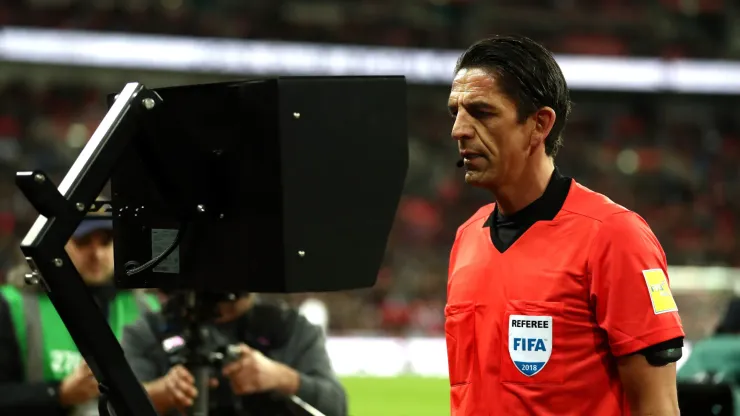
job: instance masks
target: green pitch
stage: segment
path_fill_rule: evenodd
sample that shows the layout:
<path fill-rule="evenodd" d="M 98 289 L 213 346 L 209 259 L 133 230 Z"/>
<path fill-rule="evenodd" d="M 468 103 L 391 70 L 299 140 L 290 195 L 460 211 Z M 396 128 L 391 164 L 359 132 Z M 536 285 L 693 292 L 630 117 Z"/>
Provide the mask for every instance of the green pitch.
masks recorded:
<path fill-rule="evenodd" d="M 348 393 L 349 406 L 349 416 L 449 416 L 449 381 L 445 378 L 426 378 L 408 377 L 383 378 L 377 377 L 346 377 L 341 379 Z"/>

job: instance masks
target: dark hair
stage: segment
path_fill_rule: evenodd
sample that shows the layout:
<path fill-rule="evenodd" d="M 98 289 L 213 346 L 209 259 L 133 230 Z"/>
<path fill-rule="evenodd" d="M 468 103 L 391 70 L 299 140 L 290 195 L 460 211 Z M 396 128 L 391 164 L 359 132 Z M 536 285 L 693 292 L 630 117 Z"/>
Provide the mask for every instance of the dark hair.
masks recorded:
<path fill-rule="evenodd" d="M 546 155 L 554 157 L 563 144 L 563 133 L 571 108 L 570 95 L 565 79 L 559 66 L 550 52 L 540 44 L 524 36 L 496 36 L 475 42 L 458 59 L 455 69 L 455 73 L 462 69 L 481 68 L 498 76 L 498 85 L 506 95 L 516 103 L 519 122 L 523 122 L 540 108 L 548 106 L 555 110 L 556 120 L 545 142 Z"/>

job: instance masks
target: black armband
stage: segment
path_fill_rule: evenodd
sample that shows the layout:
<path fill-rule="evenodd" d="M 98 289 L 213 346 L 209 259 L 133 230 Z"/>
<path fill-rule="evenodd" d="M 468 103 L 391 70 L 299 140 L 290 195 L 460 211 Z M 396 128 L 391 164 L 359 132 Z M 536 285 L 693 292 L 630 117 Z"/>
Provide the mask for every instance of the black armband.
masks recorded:
<path fill-rule="evenodd" d="M 651 346 L 640 351 L 638 353 L 644 356 L 650 365 L 658 367 L 677 362 L 682 357 L 683 337 L 679 337 Z"/>

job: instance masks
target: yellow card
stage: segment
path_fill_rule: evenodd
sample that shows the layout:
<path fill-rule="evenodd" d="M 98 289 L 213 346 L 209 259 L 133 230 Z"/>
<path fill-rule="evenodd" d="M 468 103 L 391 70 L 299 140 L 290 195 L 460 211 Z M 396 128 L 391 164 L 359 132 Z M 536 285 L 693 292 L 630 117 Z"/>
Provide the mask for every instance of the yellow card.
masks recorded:
<path fill-rule="evenodd" d="M 650 269 L 642 271 L 649 293 L 654 311 L 655 314 L 660 314 L 670 312 L 674 312 L 678 310 L 677 305 L 673 297 L 666 277 L 662 269 Z"/>

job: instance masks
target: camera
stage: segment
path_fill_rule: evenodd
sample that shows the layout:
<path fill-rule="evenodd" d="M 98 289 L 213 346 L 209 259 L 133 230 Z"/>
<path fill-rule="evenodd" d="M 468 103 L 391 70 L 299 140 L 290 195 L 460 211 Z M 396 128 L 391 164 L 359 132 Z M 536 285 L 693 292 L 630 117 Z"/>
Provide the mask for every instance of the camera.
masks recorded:
<path fill-rule="evenodd" d="M 168 298 L 163 307 L 162 314 L 164 318 L 161 339 L 162 346 L 168 357 L 171 366 L 182 365 L 189 370 L 195 380 L 195 386 L 199 393 L 192 411 L 192 415 L 207 415 L 210 408 L 217 408 L 222 404 L 208 394 L 210 389 L 210 380 L 218 376 L 225 365 L 239 359 L 240 353 L 238 346 L 229 343 L 228 337 L 220 331 L 214 322 L 219 316 L 218 305 L 223 302 L 233 302 L 240 298 L 244 293 L 224 292 L 205 292 L 165 290 L 163 292 Z"/>

